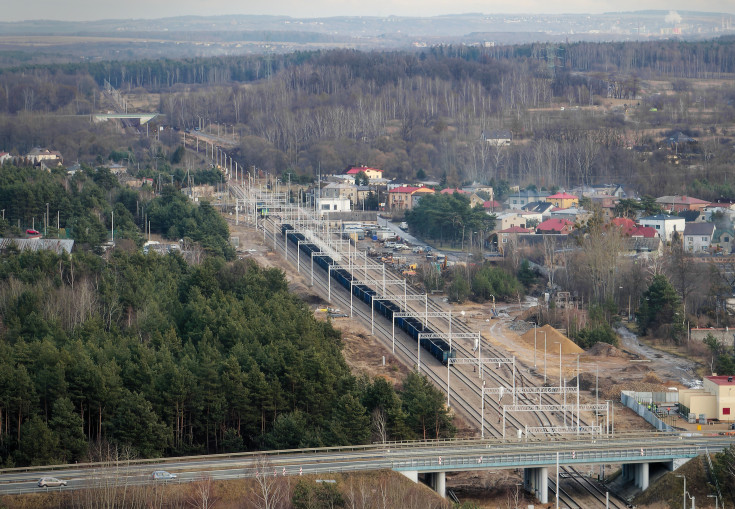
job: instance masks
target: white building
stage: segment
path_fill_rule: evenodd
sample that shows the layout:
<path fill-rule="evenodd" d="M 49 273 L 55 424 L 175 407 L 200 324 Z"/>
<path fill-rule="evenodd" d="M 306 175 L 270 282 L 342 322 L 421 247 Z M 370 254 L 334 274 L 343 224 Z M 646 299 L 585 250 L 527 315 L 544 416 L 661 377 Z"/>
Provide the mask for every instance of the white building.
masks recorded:
<path fill-rule="evenodd" d="M 670 242 L 675 232 L 682 236 L 686 223 L 684 218 L 665 214 L 658 214 L 653 216 L 644 217 L 639 220 L 640 225 L 654 228 L 657 232 L 658 236 L 665 241 Z"/>
<path fill-rule="evenodd" d="M 715 228 L 715 223 L 686 223 L 683 235 L 683 246 L 685 251 L 691 253 L 705 253 L 709 252 Z"/>
<path fill-rule="evenodd" d="M 351 203 L 349 198 L 343 197 L 321 197 L 317 199 L 317 210 L 320 212 L 320 216 L 323 216 L 325 212 L 345 212 L 351 210 Z"/>

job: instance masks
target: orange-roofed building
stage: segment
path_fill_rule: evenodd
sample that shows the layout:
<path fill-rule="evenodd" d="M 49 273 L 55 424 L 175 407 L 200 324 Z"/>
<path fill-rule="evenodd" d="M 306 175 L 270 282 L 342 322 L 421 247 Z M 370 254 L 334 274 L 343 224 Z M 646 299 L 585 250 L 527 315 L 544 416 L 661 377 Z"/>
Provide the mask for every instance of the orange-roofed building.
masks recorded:
<path fill-rule="evenodd" d="M 560 209 L 564 209 L 577 206 L 579 202 L 579 198 L 577 196 L 569 194 L 565 192 L 563 193 L 558 193 L 547 197 L 546 201 L 553 204 Z"/>
<path fill-rule="evenodd" d="M 421 197 L 435 192 L 433 189 L 426 187 L 402 186 L 390 190 L 388 193 L 388 197 L 387 206 L 389 210 L 398 211 L 412 209 Z"/>
<path fill-rule="evenodd" d="M 382 178 L 383 174 L 383 170 L 364 166 L 356 166 L 348 168 L 345 174 L 355 176 L 361 172 L 365 173 L 368 179 L 373 179 Z"/>

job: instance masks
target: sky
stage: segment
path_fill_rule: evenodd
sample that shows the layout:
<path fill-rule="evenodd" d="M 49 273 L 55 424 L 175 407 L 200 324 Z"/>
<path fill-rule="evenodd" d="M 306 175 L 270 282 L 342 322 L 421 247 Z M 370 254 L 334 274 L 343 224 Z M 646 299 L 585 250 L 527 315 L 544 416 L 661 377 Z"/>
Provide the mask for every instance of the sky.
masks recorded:
<path fill-rule="evenodd" d="M 157 18 L 184 15 L 269 14 L 298 17 L 361 16 L 428 16 L 474 12 L 487 13 L 530 13 L 537 14 L 618 12 L 640 10 L 694 10 L 698 11 L 735 13 L 735 0 L 700 0 L 694 3 L 688 0 L 515 0 L 511 2 L 504 0 L 305 0 L 86 0 L 16 0 L 7 2 L 3 8 L 2 21 L 13 21 L 39 19 L 82 21 L 104 19 Z"/>

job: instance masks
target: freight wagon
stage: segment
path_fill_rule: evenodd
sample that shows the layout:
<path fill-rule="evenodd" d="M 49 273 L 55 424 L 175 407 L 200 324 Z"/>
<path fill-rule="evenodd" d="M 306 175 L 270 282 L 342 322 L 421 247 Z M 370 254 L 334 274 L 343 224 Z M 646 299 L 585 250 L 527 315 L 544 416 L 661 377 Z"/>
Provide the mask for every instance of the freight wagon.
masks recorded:
<path fill-rule="evenodd" d="M 402 308 L 394 302 L 386 300 L 374 300 L 376 292 L 366 285 L 352 285 L 353 275 L 345 269 L 333 269 L 330 276 L 348 290 L 352 289 L 353 295 L 366 303 L 373 306 L 376 312 L 386 317 L 389 321 L 393 321 L 394 314 L 403 312 Z M 435 339 L 421 338 L 421 346 L 446 366 L 449 358 L 455 358 L 456 354 L 450 348 L 448 343 L 442 339 Z M 395 325 L 405 332 L 417 342 L 420 334 L 435 334 L 433 330 L 427 327 L 416 317 L 395 317 Z M 307 256 L 312 257 L 312 254 L 322 250 L 315 244 L 306 242 L 306 238 L 303 234 L 289 230 L 294 230 L 290 224 L 282 224 L 282 234 L 287 236 L 288 241 L 298 246 Z M 328 272 L 331 265 L 336 265 L 333 259 L 327 255 L 314 255 L 313 259 L 316 264 Z"/>

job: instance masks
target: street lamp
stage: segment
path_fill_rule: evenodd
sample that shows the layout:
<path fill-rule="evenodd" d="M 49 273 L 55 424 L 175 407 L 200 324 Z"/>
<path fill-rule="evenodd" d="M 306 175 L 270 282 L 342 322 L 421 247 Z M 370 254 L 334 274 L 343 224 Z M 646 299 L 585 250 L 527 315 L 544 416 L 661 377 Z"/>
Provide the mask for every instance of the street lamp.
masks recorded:
<path fill-rule="evenodd" d="M 683 478 L 683 505 L 683 509 L 686 509 L 686 499 L 687 495 L 686 484 L 686 479 L 685 475 L 675 475 L 675 477 L 682 478 Z"/>

